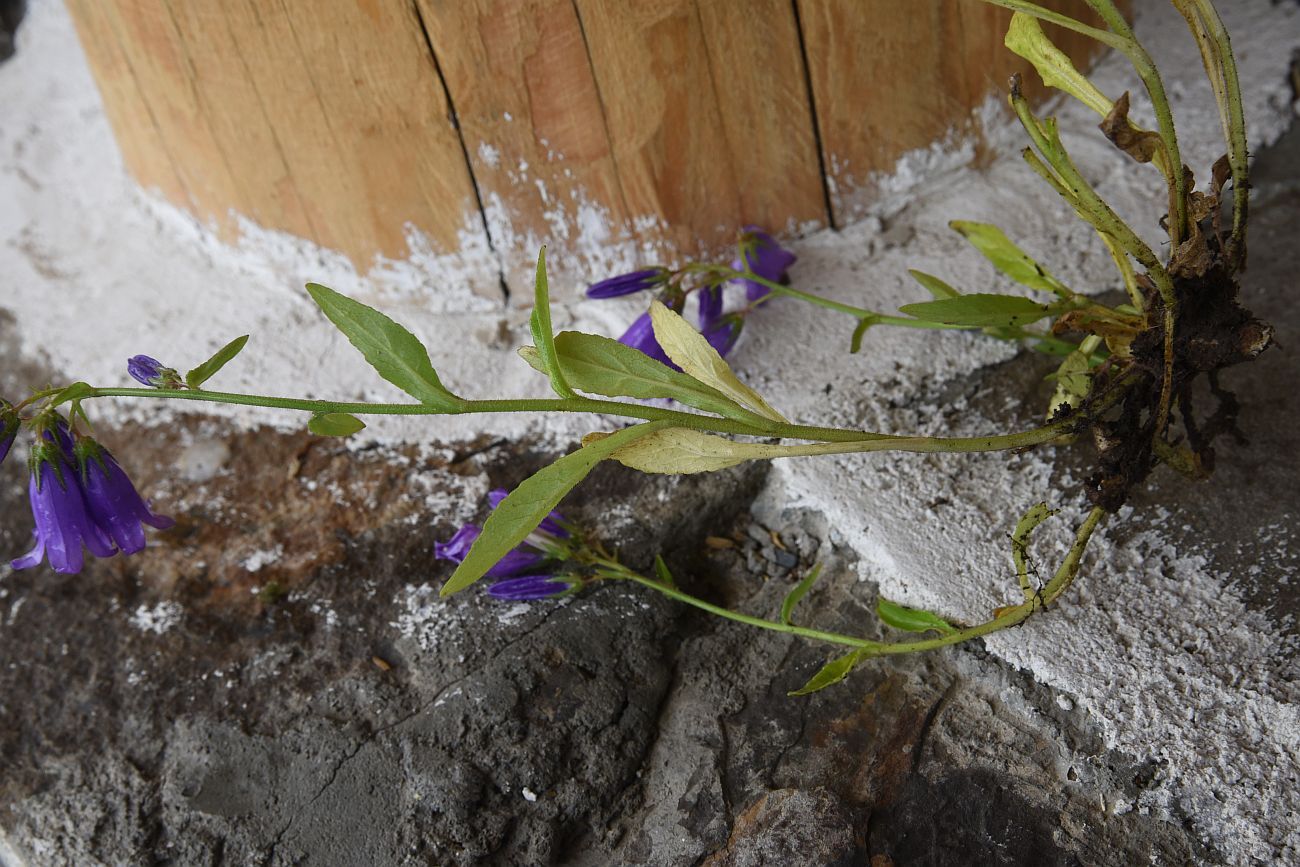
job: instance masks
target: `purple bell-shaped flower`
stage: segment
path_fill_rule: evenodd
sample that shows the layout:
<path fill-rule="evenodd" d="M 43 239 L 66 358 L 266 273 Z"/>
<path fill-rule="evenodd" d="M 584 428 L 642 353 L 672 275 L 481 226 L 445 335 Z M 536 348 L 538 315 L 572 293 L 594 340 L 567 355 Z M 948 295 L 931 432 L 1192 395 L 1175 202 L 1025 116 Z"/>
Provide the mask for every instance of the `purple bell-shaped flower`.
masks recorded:
<path fill-rule="evenodd" d="M 161 530 L 175 525 L 171 518 L 153 512 L 146 501 L 140 496 L 130 479 L 109 452 L 92 439 L 83 436 L 74 446 L 74 457 L 88 508 L 97 526 L 126 554 L 136 553 L 145 547 L 144 523 Z"/>
<path fill-rule="evenodd" d="M 71 574 L 80 573 L 84 562 L 83 546 L 97 557 L 112 557 L 116 552 L 110 538 L 98 525 L 91 514 L 74 469 L 68 462 L 59 446 L 39 439 L 32 448 L 30 463 L 29 497 L 35 525 L 36 544 L 28 554 L 12 561 L 11 566 L 17 570 L 36 566 L 46 558 L 56 572 Z"/>

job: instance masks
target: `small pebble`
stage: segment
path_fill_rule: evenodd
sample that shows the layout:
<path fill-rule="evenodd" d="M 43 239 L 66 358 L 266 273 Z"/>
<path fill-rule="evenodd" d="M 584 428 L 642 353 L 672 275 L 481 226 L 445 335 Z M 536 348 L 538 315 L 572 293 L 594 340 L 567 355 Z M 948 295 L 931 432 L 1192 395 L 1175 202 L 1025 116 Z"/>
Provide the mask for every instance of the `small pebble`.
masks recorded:
<path fill-rule="evenodd" d="M 798 557 L 794 554 L 788 551 L 778 550 L 773 558 L 774 562 L 783 568 L 790 569 L 798 565 Z"/>

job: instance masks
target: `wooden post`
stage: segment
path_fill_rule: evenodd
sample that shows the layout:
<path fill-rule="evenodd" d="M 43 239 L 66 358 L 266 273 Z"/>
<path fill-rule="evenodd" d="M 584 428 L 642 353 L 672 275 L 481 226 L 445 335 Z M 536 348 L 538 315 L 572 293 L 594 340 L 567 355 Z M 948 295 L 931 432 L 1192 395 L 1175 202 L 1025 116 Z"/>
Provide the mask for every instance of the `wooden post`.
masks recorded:
<path fill-rule="evenodd" d="M 437 253 L 493 246 L 501 275 L 525 300 L 538 245 L 549 243 L 558 296 L 619 269 L 725 251 L 739 227 L 752 223 L 786 235 L 858 219 L 874 200 L 873 176 L 891 171 L 899 157 L 968 125 L 972 110 L 1026 65 L 1000 45 L 1009 14 L 973 0 L 296 0 L 68 0 L 128 168 L 141 183 L 235 237 L 238 216 L 345 252 L 360 269 L 408 254 L 408 232 L 418 232 Z M 1082 63 L 1096 51 L 1084 38 L 1052 28 L 1053 38 Z M 498 266 L 486 265 L 477 288 L 495 297 Z M 1087 18 L 1085 0 L 1053 0 L 1048 5 Z"/>

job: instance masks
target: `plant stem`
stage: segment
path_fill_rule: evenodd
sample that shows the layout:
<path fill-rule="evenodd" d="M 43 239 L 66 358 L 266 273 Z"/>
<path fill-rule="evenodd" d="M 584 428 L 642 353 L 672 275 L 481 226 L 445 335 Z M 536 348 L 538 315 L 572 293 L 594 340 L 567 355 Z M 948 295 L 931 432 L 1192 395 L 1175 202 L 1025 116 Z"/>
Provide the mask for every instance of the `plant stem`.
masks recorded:
<path fill-rule="evenodd" d="M 671 422 L 681 427 L 726 434 L 818 441 L 816 446 L 788 446 L 793 456 L 889 450 L 921 452 L 972 452 L 1020 448 L 1050 441 L 1073 427 L 1076 421 L 1069 419 L 1023 432 L 985 437 L 940 438 L 890 435 L 873 432 L 770 422 L 762 425 L 630 403 L 582 398 L 567 399 L 555 398 L 499 400 L 465 400 L 460 408 L 450 411 L 419 404 L 341 402 L 219 392 L 141 388 L 93 388 L 85 397 L 136 397 L 200 401 L 283 409 L 316 413 L 348 413 L 362 415 L 453 415 L 475 413 L 538 412 L 583 412 Z"/>
<path fill-rule="evenodd" d="M 713 604 L 655 580 L 642 576 L 623 567 L 616 567 L 620 577 L 651 588 L 670 598 L 727 619 L 764 629 L 795 635 L 813 640 L 871 650 L 884 649 L 885 644 L 842 634 L 807 628 L 747 615 Z"/>
<path fill-rule="evenodd" d="M 605 562 L 611 573 L 650 588 L 672 599 L 721 617 L 759 628 L 794 635 L 813 640 L 857 648 L 866 652 L 867 656 L 897 655 L 928 650 L 963 642 L 1017 625 L 1055 601 L 1069 586 L 1077 575 L 1083 555 L 1094 531 L 1105 517 L 1105 511 L 1098 507 L 1092 510 L 1078 529 L 1072 546 L 1051 580 L 1032 598 L 1019 605 L 1003 610 L 999 616 L 975 626 L 957 630 L 935 638 L 901 642 L 879 642 L 839 633 L 808 628 L 744 614 L 708 602 L 674 587 L 638 574 L 613 561 Z"/>
<path fill-rule="evenodd" d="M 1172 112 L 1162 79 L 1151 57 L 1135 36 L 1125 17 L 1111 0 L 1086 0 L 1090 6 L 1122 41 L 1120 49 L 1130 61 L 1145 85 L 1157 122 L 1158 131 L 1169 158 L 1170 175 L 1167 179 L 1170 188 L 1169 231 L 1172 249 L 1177 249 L 1187 231 L 1187 197 L 1186 182 Z"/>

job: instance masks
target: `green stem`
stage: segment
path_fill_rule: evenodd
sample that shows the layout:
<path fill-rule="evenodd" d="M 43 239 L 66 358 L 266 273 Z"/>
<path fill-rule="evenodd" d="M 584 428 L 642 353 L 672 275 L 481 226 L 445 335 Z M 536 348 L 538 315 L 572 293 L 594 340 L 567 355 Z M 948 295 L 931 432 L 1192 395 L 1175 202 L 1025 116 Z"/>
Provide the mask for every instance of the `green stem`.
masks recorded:
<path fill-rule="evenodd" d="M 1064 148 L 1052 123 L 1044 124 L 1033 113 L 1025 99 L 1014 86 L 1010 98 L 1013 109 L 1037 149 L 1050 164 L 1050 168 L 1030 154 L 1025 160 L 1088 222 L 1098 231 L 1113 238 L 1120 247 L 1145 267 L 1159 290 L 1168 308 L 1173 309 L 1176 305 L 1173 283 L 1167 271 L 1151 249 L 1110 207 L 1096 192 L 1073 164 Z"/>
<path fill-rule="evenodd" d="M 1240 83 L 1229 36 L 1215 7 L 1209 0 L 1192 0 L 1200 14 L 1199 20 L 1213 42 L 1212 46 L 1201 45 L 1207 73 L 1214 83 L 1215 77 L 1210 64 L 1210 55 L 1218 63 L 1222 77 L 1223 94 L 1216 93 L 1229 151 L 1229 160 L 1233 182 L 1233 222 L 1231 252 L 1234 267 L 1239 267 L 1245 255 L 1249 189 L 1249 170 L 1246 131 Z M 1193 28 L 1199 43 L 1200 37 Z"/>
<path fill-rule="evenodd" d="M 719 433 L 820 441 L 816 446 L 790 446 L 791 454 L 808 455 L 887 450 L 926 452 L 972 452 L 1018 448 L 1050 441 L 1074 425 L 1069 420 L 1019 433 L 987 437 L 939 438 L 889 435 L 873 432 L 770 422 L 761 427 L 739 421 L 628 403 L 585 398 L 565 399 L 466 400 L 461 407 L 451 412 L 420 404 L 341 402 L 219 392 L 136 388 L 94 388 L 85 397 L 138 397 L 201 401 L 321 413 L 348 413 L 362 415 L 449 415 L 475 413 L 538 412 L 581 412 L 607 414 L 646 420 L 667 420 L 678 426 Z"/>
<path fill-rule="evenodd" d="M 645 577 L 621 567 L 616 567 L 620 577 L 651 588 L 664 595 L 675 600 L 727 619 L 764 629 L 795 635 L 809 639 L 875 651 L 887 647 L 883 643 L 862 639 L 847 635 L 802 627 L 743 614 L 711 603 L 660 582 Z"/>
<path fill-rule="evenodd" d="M 1160 137 L 1167 153 L 1169 165 L 1166 178 L 1170 191 L 1170 235 L 1174 248 L 1180 243 L 1186 228 L 1186 187 L 1172 113 L 1162 80 L 1150 56 L 1136 39 L 1127 21 L 1111 0 L 1087 0 L 1090 7 L 1102 18 L 1111 32 L 1088 26 L 1068 16 L 1022 0 L 982 0 L 989 4 L 1024 13 L 1085 35 L 1123 53 L 1138 73 L 1152 102 Z"/>
<path fill-rule="evenodd" d="M 1171 108 L 1161 77 L 1151 57 L 1135 36 L 1125 17 L 1112 0 L 1086 0 L 1090 6 L 1122 41 L 1120 49 L 1131 62 L 1145 86 L 1157 121 L 1158 132 L 1169 157 L 1170 211 L 1169 231 L 1172 249 L 1177 249 L 1187 231 L 1187 198 L 1186 181 Z"/>
<path fill-rule="evenodd" d="M 896 655 L 929 650 L 963 642 L 1017 625 L 1055 601 L 1069 586 L 1077 575 L 1083 555 L 1093 533 L 1106 514 L 1102 508 L 1094 508 L 1078 529 L 1072 546 L 1055 574 L 1042 591 L 1022 604 L 1006 609 L 998 616 L 984 623 L 929 639 L 901 642 L 879 642 L 839 633 L 813 629 L 744 614 L 708 602 L 667 584 L 640 575 L 613 561 L 605 562 L 611 573 L 650 588 L 670 598 L 720 617 L 759 628 L 828 643 L 858 648 L 870 656 Z"/>

